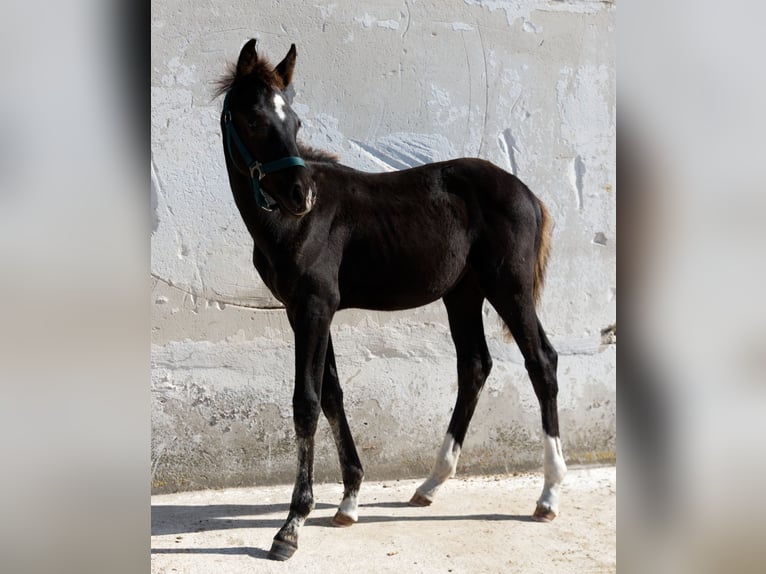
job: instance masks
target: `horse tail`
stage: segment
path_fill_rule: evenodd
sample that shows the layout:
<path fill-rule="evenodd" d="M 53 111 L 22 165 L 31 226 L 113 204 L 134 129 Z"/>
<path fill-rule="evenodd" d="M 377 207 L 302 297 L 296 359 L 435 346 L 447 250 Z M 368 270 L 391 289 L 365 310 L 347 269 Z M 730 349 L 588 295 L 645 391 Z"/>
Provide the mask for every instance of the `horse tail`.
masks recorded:
<path fill-rule="evenodd" d="M 533 294 L 535 305 L 539 303 L 545 281 L 546 270 L 551 248 L 552 228 L 552 219 L 544 203 L 538 198 L 536 198 L 540 208 L 540 215 L 538 223 L 537 252 L 534 271 Z"/>

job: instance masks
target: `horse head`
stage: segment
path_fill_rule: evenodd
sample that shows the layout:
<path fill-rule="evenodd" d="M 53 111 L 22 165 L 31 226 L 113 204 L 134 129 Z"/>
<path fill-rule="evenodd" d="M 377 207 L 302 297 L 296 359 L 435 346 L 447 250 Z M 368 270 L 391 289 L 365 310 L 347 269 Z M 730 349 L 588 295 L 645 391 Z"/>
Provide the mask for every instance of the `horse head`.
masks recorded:
<path fill-rule="evenodd" d="M 235 171 L 249 177 L 256 201 L 261 208 L 268 210 L 279 208 L 292 215 L 300 217 L 308 213 L 315 204 L 316 191 L 308 169 L 300 156 L 296 138 L 301 122 L 290 106 L 285 91 L 291 82 L 297 52 L 293 43 L 285 58 L 274 68 L 256 53 L 256 39 L 251 39 L 242 48 L 236 66 L 222 82 L 222 93 L 226 94 L 221 121 L 225 141 L 227 165 L 230 175 Z"/>

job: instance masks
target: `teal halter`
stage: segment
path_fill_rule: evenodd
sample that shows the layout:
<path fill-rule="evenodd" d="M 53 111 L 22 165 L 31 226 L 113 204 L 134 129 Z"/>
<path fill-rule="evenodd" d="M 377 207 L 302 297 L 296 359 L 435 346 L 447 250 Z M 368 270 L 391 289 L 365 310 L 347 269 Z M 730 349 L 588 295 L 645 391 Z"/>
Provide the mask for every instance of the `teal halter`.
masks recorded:
<path fill-rule="evenodd" d="M 238 150 L 240 155 L 245 162 L 250 176 L 251 184 L 256 203 L 261 208 L 267 211 L 272 211 L 279 205 L 265 193 L 260 184 L 260 180 L 268 174 L 295 166 L 305 166 L 303 159 L 297 156 L 290 156 L 269 162 L 262 163 L 254 159 L 238 135 L 235 129 L 229 104 L 230 91 L 226 93 L 223 109 L 223 117 L 226 134 L 227 151 L 230 158 L 234 161 L 231 146 L 232 140 Z"/>

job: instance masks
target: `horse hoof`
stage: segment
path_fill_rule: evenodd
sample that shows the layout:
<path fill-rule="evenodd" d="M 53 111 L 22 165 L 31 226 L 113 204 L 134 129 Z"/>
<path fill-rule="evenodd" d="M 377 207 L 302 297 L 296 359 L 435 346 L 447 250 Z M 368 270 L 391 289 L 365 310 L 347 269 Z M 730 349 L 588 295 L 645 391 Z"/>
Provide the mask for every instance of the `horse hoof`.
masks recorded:
<path fill-rule="evenodd" d="M 425 507 L 431 505 L 432 501 L 422 495 L 416 491 L 416 492 L 409 501 L 409 506 L 421 507 Z"/>
<path fill-rule="evenodd" d="M 297 546 L 281 540 L 274 539 L 271 549 L 268 555 L 268 559 L 279 561 L 286 561 L 296 552 Z"/>
<path fill-rule="evenodd" d="M 547 523 L 552 521 L 556 517 L 556 513 L 551 510 L 551 509 L 544 506 L 538 505 L 535 511 L 532 516 L 532 519 L 538 522 L 542 522 Z"/>
<path fill-rule="evenodd" d="M 332 521 L 333 526 L 342 527 L 348 527 L 354 524 L 356 520 L 349 516 L 340 512 L 337 512 L 334 517 Z"/>

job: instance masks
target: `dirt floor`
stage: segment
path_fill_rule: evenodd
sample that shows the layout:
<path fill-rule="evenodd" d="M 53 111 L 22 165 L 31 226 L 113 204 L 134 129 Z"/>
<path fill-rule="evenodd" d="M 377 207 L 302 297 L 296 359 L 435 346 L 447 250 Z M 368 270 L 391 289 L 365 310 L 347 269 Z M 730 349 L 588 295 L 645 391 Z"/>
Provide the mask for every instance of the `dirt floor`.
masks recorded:
<path fill-rule="evenodd" d="M 504 572 L 565 573 L 569 574 L 616 572 L 616 467 L 571 469 L 564 482 L 560 516 L 547 525 L 529 519 L 542 486 L 542 474 L 527 474 L 456 478 L 445 484 L 431 507 L 415 508 L 406 505 L 419 481 L 411 480 L 364 483 L 360 495 L 359 522 L 350 528 L 335 528 L 330 523 L 342 494 L 342 484 L 315 485 L 316 508 L 302 529 L 297 554 L 287 562 L 274 562 L 266 559 L 271 540 L 286 516 L 291 486 L 283 486 L 196 492 L 152 497 L 151 571 L 155 574 L 177 573 L 192 574 L 261 572 L 300 573 L 334 572 L 415 573 L 493 573 Z"/>

